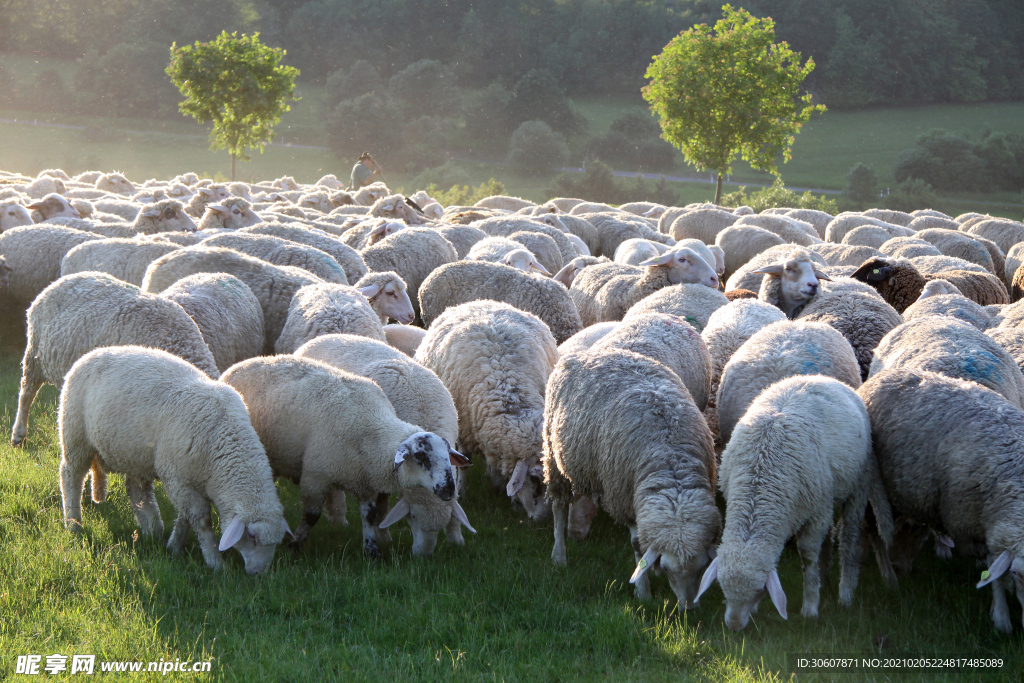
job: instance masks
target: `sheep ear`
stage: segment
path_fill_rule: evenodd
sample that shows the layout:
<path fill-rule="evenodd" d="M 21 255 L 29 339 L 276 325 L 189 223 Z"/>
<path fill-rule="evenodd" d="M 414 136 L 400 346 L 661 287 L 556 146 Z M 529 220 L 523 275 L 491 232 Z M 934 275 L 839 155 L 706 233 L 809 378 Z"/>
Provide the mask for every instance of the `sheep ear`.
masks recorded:
<path fill-rule="evenodd" d="M 240 540 L 245 529 L 245 525 L 241 517 L 236 515 L 228 525 L 222 535 L 219 545 L 219 550 L 222 552 L 230 548 Z"/>
<path fill-rule="evenodd" d="M 640 263 L 639 266 L 659 266 L 667 264 L 672 260 L 674 256 L 672 252 L 667 252 L 658 256 Z"/>
<path fill-rule="evenodd" d="M 545 269 L 542 265 L 536 262 L 531 262 L 530 267 L 535 270 L 547 276 L 551 276 L 551 273 Z"/>
<path fill-rule="evenodd" d="M 198 189 L 200 193 L 208 197 L 213 195 L 213 191 L 210 189 L 206 187 L 202 187 Z"/>
<path fill-rule="evenodd" d="M 716 556 L 710 563 L 702 577 L 696 597 L 694 601 L 698 601 L 703 593 L 717 580 L 718 563 L 718 559 Z"/>
<path fill-rule="evenodd" d="M 519 460 L 516 464 L 511 477 L 506 488 L 507 495 L 511 497 L 517 494 L 522 488 L 525 483 L 528 472 L 528 468 L 525 460 Z"/>
<path fill-rule="evenodd" d="M 453 499 L 452 514 L 455 518 L 472 533 L 477 533 L 470 523 L 468 517 L 463 509 L 455 499 Z"/>
<path fill-rule="evenodd" d="M 392 203 L 390 204 L 384 205 L 382 208 L 383 211 L 393 211 L 394 209 L 394 204 Z"/>
<path fill-rule="evenodd" d="M 294 539 L 295 537 L 286 520 L 283 516 L 282 518 L 282 524 L 284 531 L 284 533 L 290 536 Z"/>
<path fill-rule="evenodd" d="M 39 210 L 43 208 L 44 204 L 42 201 L 36 201 L 31 204 L 25 205 L 25 208 L 31 210 Z"/>
<path fill-rule="evenodd" d="M 767 578 L 766 585 L 767 590 L 772 601 L 782 618 L 788 620 L 787 607 L 787 600 L 784 592 L 776 569 L 772 569 L 769 573 Z"/>
<path fill-rule="evenodd" d="M 219 204 L 208 204 L 206 209 L 221 213 L 228 213 L 229 209 L 223 205 Z"/>
<path fill-rule="evenodd" d="M 955 544 L 952 538 L 947 535 L 940 534 L 936 536 L 936 539 L 939 543 L 948 548 L 954 548 Z"/>
<path fill-rule="evenodd" d="M 379 528 L 384 529 L 399 521 L 410 513 L 410 506 L 403 496 L 388 513 L 378 526 Z"/>
<path fill-rule="evenodd" d="M 147 217 L 153 218 L 157 217 L 161 215 L 161 211 L 156 208 L 149 208 L 142 211 L 141 215 Z"/>
<path fill-rule="evenodd" d="M 774 264 L 767 266 L 755 271 L 751 271 L 751 274 L 765 274 L 769 275 L 780 276 L 784 270 L 784 264 Z"/>
<path fill-rule="evenodd" d="M 399 467 L 408 457 L 411 453 L 410 449 L 404 443 L 397 451 L 395 455 L 393 471 L 397 471 Z"/>
<path fill-rule="evenodd" d="M 832 281 L 831 278 L 815 268 L 813 272 L 816 278 L 820 280 Z"/>
<path fill-rule="evenodd" d="M 366 299 L 370 299 L 377 295 L 381 291 L 381 286 L 378 284 L 372 284 L 365 287 L 359 289 L 360 294 L 362 294 Z"/>
<path fill-rule="evenodd" d="M 641 579 L 646 572 L 657 560 L 660 554 L 652 548 L 648 548 L 638 563 L 630 579 L 629 583 L 634 584 Z"/>
<path fill-rule="evenodd" d="M 371 237 L 384 234 L 387 228 L 387 223 L 382 223 L 376 227 L 368 233 L 368 237 Z"/>
<path fill-rule="evenodd" d="M 449 446 L 448 452 L 451 466 L 456 467 L 467 467 L 472 465 L 471 460 L 464 455 L 456 451 Z"/>
<path fill-rule="evenodd" d="M 1012 554 L 1006 549 L 992 562 L 987 571 L 982 574 L 983 578 L 976 586 L 976 588 L 981 588 L 999 579 L 1010 567 L 1012 563 Z M 984 574 L 988 574 L 987 578 Z"/>

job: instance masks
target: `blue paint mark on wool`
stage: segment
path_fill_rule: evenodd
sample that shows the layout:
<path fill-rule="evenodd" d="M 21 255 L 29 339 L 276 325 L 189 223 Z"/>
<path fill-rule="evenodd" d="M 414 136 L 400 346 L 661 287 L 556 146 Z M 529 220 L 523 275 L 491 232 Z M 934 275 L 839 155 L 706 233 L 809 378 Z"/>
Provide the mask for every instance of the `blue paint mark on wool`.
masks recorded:
<path fill-rule="evenodd" d="M 967 349 L 961 357 L 961 371 L 970 378 L 998 382 L 1002 380 L 999 371 L 999 359 L 993 354 L 987 351 L 975 349 Z"/>

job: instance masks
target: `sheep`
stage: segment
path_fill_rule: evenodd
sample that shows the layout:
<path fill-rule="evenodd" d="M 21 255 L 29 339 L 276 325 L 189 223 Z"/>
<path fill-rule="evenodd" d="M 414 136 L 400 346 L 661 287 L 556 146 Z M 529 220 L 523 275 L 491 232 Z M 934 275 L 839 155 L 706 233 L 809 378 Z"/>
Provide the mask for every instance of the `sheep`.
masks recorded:
<path fill-rule="evenodd" d="M 593 202 L 583 201 L 572 206 L 568 211 L 571 215 L 578 215 L 586 213 L 605 212 L 618 212 L 616 208 L 608 204 L 599 202 Z"/>
<path fill-rule="evenodd" d="M 251 204 L 242 198 L 232 197 L 218 204 L 212 203 L 206 205 L 206 210 L 202 217 L 198 226 L 198 230 L 224 229 L 235 230 L 251 226 L 262 222 L 259 216 L 251 208 Z"/>
<path fill-rule="evenodd" d="M 362 256 L 370 271 L 393 271 L 398 273 L 406 283 L 415 311 L 420 314 L 418 298 L 421 285 L 432 272 L 444 265 L 458 260 L 458 255 L 453 246 L 438 233 L 428 229 L 418 228 L 410 228 L 394 234 L 378 243 L 363 250 Z"/>
<path fill-rule="evenodd" d="M 904 322 L 904 318 L 875 291 L 863 284 L 868 293 L 849 288 L 852 283 L 844 277 L 833 283 L 826 283 L 822 290 L 804 309 L 798 317 L 799 321 L 826 323 L 844 335 L 855 353 L 862 379 L 866 379 L 873 359 L 873 352 L 885 335 Z"/>
<path fill-rule="evenodd" d="M 892 237 L 903 236 L 909 236 L 910 232 L 895 225 L 866 215 L 845 213 L 838 215 L 830 221 L 826 227 L 824 238 L 826 242 L 841 243 L 847 233 L 861 226 L 869 225 L 881 227 L 887 230 Z"/>
<path fill-rule="evenodd" d="M 404 281 L 398 274 L 392 271 L 368 273 L 358 280 L 353 286 L 359 290 L 369 303 L 371 308 L 378 317 L 383 327 L 390 318 L 404 325 L 409 325 L 415 321 L 415 312 Z"/>
<path fill-rule="evenodd" d="M 182 308 L 174 302 L 143 293 L 137 288 L 103 273 L 78 273 L 60 279 L 50 285 L 34 300 L 27 313 L 27 340 L 23 361 L 17 413 L 12 431 L 11 443 L 17 446 L 23 442 L 27 433 L 30 407 L 43 384 L 50 383 L 60 389 L 64 377 L 76 360 L 93 349 L 105 346 L 132 344 L 164 349 L 190 362 L 214 379 L 220 377 L 215 362 L 196 325 Z"/>
<path fill-rule="evenodd" d="M 96 180 L 95 185 L 96 189 L 115 194 L 130 195 L 136 193 L 136 188 L 134 184 L 127 180 L 123 174 L 114 172 L 101 174 Z"/>
<path fill-rule="evenodd" d="M 253 358 L 233 366 L 220 380 L 241 393 L 255 429 L 265 447 L 273 474 L 298 481 L 304 514 L 295 532 L 295 547 L 302 546 L 334 488 L 354 495 L 359 501 L 362 520 L 364 552 L 372 559 L 382 559 L 379 544 L 390 540 L 390 534 L 378 528 L 386 514 L 390 494 L 401 489 L 424 488 L 442 500 L 451 500 L 457 491 L 451 465 L 465 466 L 470 463 L 441 437 L 399 419 L 381 388 L 371 381 L 309 358 L 281 356 L 270 358 Z"/>
<path fill-rule="evenodd" d="M 288 530 L 265 453 L 238 392 L 210 379 L 189 363 L 162 350 L 128 346 L 96 349 L 80 358 L 69 370 L 61 392 L 58 418 L 61 444 L 60 481 L 64 519 L 72 530 L 82 530 L 81 498 L 86 473 L 92 469 L 92 498 L 97 504 L 105 501 L 108 472 L 124 473 L 131 506 L 143 534 L 162 535 L 163 527 L 152 484 L 158 478 L 178 514 L 167 548 L 174 555 L 182 555 L 191 528 L 196 531 L 205 563 L 216 570 L 224 565 L 219 553 L 233 546 L 242 554 L 248 574 L 263 573 L 269 566 L 276 547 Z M 211 526 L 210 503 L 216 506 L 223 524 L 219 546 Z"/>
<path fill-rule="evenodd" d="M 895 237 L 882 244 L 878 249 L 885 255 L 895 258 L 901 258 L 908 259 L 919 256 L 938 256 L 942 255 L 940 251 L 935 246 L 928 242 L 912 237 Z"/>
<path fill-rule="evenodd" d="M 594 324 L 583 329 L 559 345 L 558 348 L 559 357 L 569 354 L 587 350 L 606 336 L 620 327 L 622 322 L 604 322 Z"/>
<path fill-rule="evenodd" d="M 723 274 L 723 278 L 727 279 L 745 264 L 759 254 L 773 247 L 786 244 L 785 240 L 776 234 L 754 226 L 733 226 L 725 228 L 715 236 L 715 245 L 722 249 L 724 253 L 725 267 Z"/>
<path fill-rule="evenodd" d="M 565 233 L 567 238 L 575 237 L 582 241 L 591 255 L 597 254 L 601 245 L 600 236 L 596 227 L 584 218 L 567 214 L 561 213 L 558 216 L 559 220 L 565 228 L 567 232 Z"/>
<path fill-rule="evenodd" d="M 634 316 L 650 313 L 664 313 L 682 317 L 699 332 L 704 329 L 715 310 L 728 304 L 728 298 L 719 291 L 700 284 L 689 283 L 666 287 L 642 299 L 628 309 L 623 319 L 627 320 Z"/>
<path fill-rule="evenodd" d="M 43 221 L 58 217 L 81 218 L 80 212 L 72 206 L 68 200 L 59 194 L 50 193 L 30 204 L 26 205 L 26 209 L 38 212 Z"/>
<path fill-rule="evenodd" d="M 711 382 L 711 358 L 699 332 L 681 317 L 669 314 L 653 312 L 628 316 L 619 326 L 596 342 L 591 349 L 607 349 L 614 348 L 635 352 L 664 364 L 678 376 L 685 386 L 698 410 L 702 413 L 707 406 Z"/>
<path fill-rule="evenodd" d="M 908 321 L 894 329 L 882 339 L 877 348 L 870 369 L 869 378 L 887 369 L 914 369 L 940 373 L 947 376 L 976 382 L 1000 394 L 1013 405 L 1024 409 L 1024 376 L 1014 360 L 997 342 L 972 325 L 954 318 L 942 316 L 930 316 Z"/>
<path fill-rule="evenodd" d="M 1004 254 L 1009 251 L 1013 245 L 1024 241 L 1024 224 L 1006 219 L 991 218 L 982 220 L 972 225 L 962 224 L 960 230 L 965 232 L 969 235 L 975 235 L 989 239 L 997 244 Z"/>
<path fill-rule="evenodd" d="M 991 273 L 954 269 L 950 270 L 939 271 L 926 275 L 926 279 L 943 279 L 948 281 L 958 288 L 963 295 L 982 306 L 997 305 L 1004 305 L 1012 302 L 1007 289 L 1000 279 Z"/>
<path fill-rule="evenodd" d="M 179 248 L 174 244 L 122 238 L 91 240 L 78 245 L 69 251 L 61 261 L 60 275 L 64 276 L 76 273 L 90 271 L 104 272 L 136 286 L 141 286 L 145 271 L 149 264 L 158 258 Z"/>
<path fill-rule="evenodd" d="M 479 200 L 473 205 L 476 207 L 498 209 L 506 211 L 516 211 L 522 208 L 536 206 L 534 202 L 516 197 L 501 195 L 492 195 Z"/>
<path fill-rule="evenodd" d="M 867 259 L 884 256 L 883 252 L 873 247 L 854 245 L 839 245 L 823 242 L 809 246 L 808 250 L 817 253 L 823 257 L 829 266 L 859 266 Z"/>
<path fill-rule="evenodd" d="M 993 339 L 1003 347 L 1014 359 L 1019 367 L 1024 371 L 1024 329 L 1017 327 L 1000 325 L 986 330 L 985 334 Z"/>
<path fill-rule="evenodd" d="M 309 341 L 294 352 L 296 356 L 315 360 L 369 379 L 381 387 L 400 420 L 414 424 L 441 437 L 450 443 L 455 443 L 458 436 L 458 421 L 455 406 L 449 393 L 435 374 L 386 344 L 363 337 L 345 334 L 331 334 Z M 384 529 L 408 514 L 413 533 L 413 554 L 430 556 L 436 546 L 438 530 L 445 529 L 448 541 L 457 545 L 464 545 L 461 528 L 464 523 L 470 531 L 475 533 L 457 500 L 458 480 L 455 495 L 449 502 L 441 501 L 427 492 L 416 488 L 403 491 L 402 497 L 378 526 Z M 335 496 L 331 506 L 336 510 L 344 511 L 344 505 Z"/>
<path fill-rule="evenodd" d="M 815 229 L 809 224 L 784 216 L 759 214 L 739 217 L 733 225 L 753 225 L 777 234 L 789 243 L 798 244 L 802 246 L 807 246 L 821 241 Z"/>
<path fill-rule="evenodd" d="M 384 325 L 384 331 L 387 343 L 407 356 L 411 357 L 415 356 L 416 351 L 426 335 L 426 331 L 422 328 L 415 327 L 410 325 L 392 324 Z"/>
<path fill-rule="evenodd" d="M 842 239 L 841 244 L 851 246 L 865 246 L 878 249 L 885 243 L 894 237 L 890 232 L 880 226 L 868 224 L 860 226 L 846 233 Z"/>
<path fill-rule="evenodd" d="M 927 275 L 950 270 L 963 270 L 984 273 L 990 272 L 983 267 L 961 258 L 943 255 L 939 256 L 927 256 L 913 257 L 909 259 L 914 266 L 923 274 Z"/>
<path fill-rule="evenodd" d="M 533 254 L 518 242 L 500 237 L 488 237 L 476 243 L 464 259 L 472 261 L 476 260 L 494 263 L 501 263 L 527 272 L 536 271 L 546 275 L 552 274 L 539 263 Z"/>
<path fill-rule="evenodd" d="M 390 191 L 384 183 L 378 181 L 354 191 L 352 197 L 356 204 L 360 206 L 364 206 L 368 208 L 375 204 L 376 201 L 389 195 Z"/>
<path fill-rule="evenodd" d="M 669 213 L 664 214 L 659 220 L 658 229 L 677 240 L 692 238 L 700 240 L 705 243 L 713 243 L 720 232 L 736 223 L 741 218 L 734 214 L 718 209 L 702 209 L 684 213 L 680 215 L 671 223 L 662 228 Z"/>
<path fill-rule="evenodd" d="M 507 239 L 516 243 L 529 252 L 538 265 L 542 268 L 542 273 L 549 276 L 553 273 L 557 273 L 563 266 L 564 262 L 557 244 L 551 236 L 533 231 L 519 231 L 509 235 Z M 566 235 L 570 240 L 575 239 L 573 235 Z M 584 248 L 584 252 L 589 256 L 589 252 Z M 573 258 L 577 257 L 574 253 Z"/>
<path fill-rule="evenodd" d="M 923 215 L 917 215 L 906 227 L 917 232 L 928 229 L 937 228 L 958 231 L 960 226 L 956 221 L 948 217 L 944 217 L 936 215 L 927 214 Z"/>
<path fill-rule="evenodd" d="M 984 332 L 989 326 L 991 322 L 990 314 L 981 306 L 960 294 L 958 290 L 945 280 L 931 280 L 926 284 L 918 301 L 907 308 L 903 315 L 904 321 L 910 321 L 928 316 L 948 316 L 964 321 Z"/>
<path fill-rule="evenodd" d="M 392 194 L 377 199 L 373 204 L 368 215 L 380 218 L 396 219 L 401 220 L 410 225 L 418 225 L 426 222 L 420 213 L 410 205 L 401 194 Z"/>
<path fill-rule="evenodd" d="M 459 415 L 459 443 L 470 452 L 483 455 L 493 482 L 498 485 L 504 481 L 507 494 L 517 499 L 532 519 L 539 520 L 547 514 L 547 507 L 542 504 L 540 453 L 545 384 L 558 358 L 555 337 L 539 317 L 504 303 L 484 300 L 462 304 L 446 310 L 430 327 L 414 359 L 436 373 L 452 396 Z"/>
<path fill-rule="evenodd" d="M 281 333 L 275 344 L 275 352 L 279 354 L 292 353 L 308 341 L 327 334 L 345 333 L 363 336 L 383 342 L 387 341 L 380 319 L 360 290 L 346 285 L 319 283 L 298 288 L 291 301 L 286 321 Z"/>
<path fill-rule="evenodd" d="M 192 216 L 199 218 L 203 217 L 207 206 L 211 204 L 220 204 L 230 198 L 232 194 L 227 185 L 222 183 L 218 183 L 205 187 L 200 187 L 192 197 L 185 211 Z"/>
<path fill-rule="evenodd" d="M 654 242 L 671 246 L 675 243 L 674 239 L 657 231 L 653 222 L 621 211 L 609 211 L 607 212 L 579 214 L 578 218 L 583 219 L 593 227 L 596 233 L 597 241 L 596 249 L 590 249 L 593 254 L 611 256 L 622 242 L 634 238 L 645 239 Z M 547 216 L 546 220 L 553 220 L 554 216 Z"/>
<path fill-rule="evenodd" d="M 321 191 L 315 192 L 307 192 L 301 195 L 296 202 L 297 206 L 302 209 L 311 209 L 325 214 L 336 208 L 335 204 L 331 201 L 327 192 Z"/>
<path fill-rule="evenodd" d="M 821 239 L 825 240 L 825 231 L 829 222 L 835 217 L 825 212 L 809 209 L 789 209 L 783 214 L 787 217 L 807 223 L 811 225 Z"/>
<path fill-rule="evenodd" d="M 558 228 L 543 222 L 539 219 L 506 216 L 502 217 L 489 218 L 470 224 L 491 236 L 506 237 L 524 231 L 544 234 L 553 239 L 558 247 L 563 263 L 570 261 L 579 255 L 565 234 Z M 554 221 L 558 219 L 548 216 L 543 218 Z"/>
<path fill-rule="evenodd" d="M 100 235 L 84 232 L 61 226 L 39 225 L 41 226 L 13 228 L 0 234 L 0 253 L 12 270 L 9 283 L 4 292 L 4 298 L 11 300 L 17 308 L 24 309 L 51 283 L 60 277 L 62 260 L 69 251 L 85 242 L 102 239 Z"/>
<path fill-rule="evenodd" d="M 871 422 L 863 402 L 849 386 L 829 377 L 790 377 L 773 385 L 758 396 L 738 424 L 722 456 L 719 486 L 726 500 L 726 520 L 719 551 L 701 580 L 701 593 L 717 578 L 726 599 L 725 625 L 736 631 L 744 629 L 766 590 L 782 617 L 788 619 L 786 598 L 778 578 L 777 565 L 787 539 L 794 537 L 803 565 L 804 582 L 802 615 L 809 619 L 818 617 L 820 582 L 819 557 L 832 549 L 826 542 L 838 506 L 842 509 L 838 530 L 841 567 L 839 602 L 849 607 L 859 579 L 861 525 L 870 499 L 882 541 L 887 546 L 892 540 L 894 528 L 891 511 L 872 451 Z M 892 586 L 896 580 L 884 552 L 878 554 L 883 574 Z"/>
<path fill-rule="evenodd" d="M 33 221 L 28 209 L 16 202 L 12 201 L 8 202 L 0 202 L 0 234 L 16 227 L 33 225 Z"/>
<path fill-rule="evenodd" d="M 758 254 L 740 267 L 729 277 L 725 285 L 725 291 L 736 289 L 742 289 L 759 292 L 766 275 L 757 271 L 766 266 L 783 263 L 788 260 L 797 249 L 803 249 L 790 244 L 783 244 L 768 249 Z M 813 251 L 805 251 L 810 261 L 818 268 L 828 265 L 823 257 Z"/>
<path fill-rule="evenodd" d="M 49 177 L 60 179 L 63 181 L 72 181 L 71 177 L 66 172 L 61 169 L 45 169 L 37 174 L 36 178 Z"/>
<path fill-rule="evenodd" d="M 622 349 L 604 349 L 565 355 L 551 374 L 544 418 L 544 478 L 555 521 L 554 544 L 551 556 L 555 565 L 566 565 L 565 531 L 569 504 L 585 497 L 597 502 L 615 521 L 628 526 L 637 566 L 630 580 L 636 586 L 636 596 L 643 601 L 652 598 L 646 572 L 652 565 L 665 571 L 681 607 L 695 608 L 698 576 L 710 560 L 721 528 L 721 516 L 715 504 L 716 468 L 711 434 L 684 386 L 673 372 L 655 360 Z"/>
<path fill-rule="evenodd" d="M 182 278 L 197 273 L 228 273 L 243 281 L 258 299 L 264 316 L 265 335 L 264 353 L 273 353 L 274 344 L 280 335 L 286 321 L 288 308 L 293 295 L 300 287 L 321 282 L 318 278 L 301 269 L 275 266 L 266 262 L 229 249 L 209 247 L 188 247 L 168 254 L 151 263 L 143 279 L 142 290 L 152 293 L 160 293 Z"/>
<path fill-rule="evenodd" d="M 218 371 L 222 373 L 237 362 L 259 355 L 264 347 L 264 318 L 260 304 L 250 289 L 240 279 L 225 273 L 201 273 L 182 278 L 159 295 L 174 302 L 183 308 L 197 325 L 207 346 L 214 358 Z"/>
<path fill-rule="evenodd" d="M 1007 284 L 1012 284 L 1016 271 L 1024 260 L 1024 241 L 1012 246 L 1005 256 L 1003 279 Z"/>
<path fill-rule="evenodd" d="M 62 195 L 67 191 L 64 182 L 59 178 L 44 176 L 35 179 L 24 185 L 15 185 L 16 189 L 34 199 L 38 199 L 50 194 L 55 194 Z"/>
<path fill-rule="evenodd" d="M 1021 528 L 1024 475 L 1018 447 L 1024 435 L 1024 413 L 996 393 L 977 384 L 918 369 L 892 369 L 872 377 L 858 390 L 871 418 L 874 449 L 893 512 L 947 535 L 955 546 L 987 562 L 988 567 L 977 587 L 992 583 L 994 594 L 991 616 L 998 631 L 1010 632 L 1012 627 L 1004 593 L 1006 585 L 1016 590 L 1018 599 L 1024 602 L 1024 551 Z M 1014 573 L 1003 576 L 1011 567 Z"/>
<path fill-rule="evenodd" d="M 549 199 L 547 203 L 554 205 L 558 210 L 558 211 L 567 213 L 574 207 L 585 202 L 585 200 L 574 198 L 563 198 L 562 197 Z"/>
<path fill-rule="evenodd" d="M 922 230 L 916 234 L 915 238 L 924 240 L 936 246 L 942 254 L 964 259 L 981 266 L 990 272 L 996 272 L 994 262 L 987 248 L 979 242 L 958 231 L 935 228 Z"/>
<path fill-rule="evenodd" d="M 918 299 L 927 280 L 913 265 L 909 260 L 899 258 L 874 258 L 864 262 L 850 277 L 868 284 L 875 288 L 885 300 L 896 312 L 901 314 Z"/>
<path fill-rule="evenodd" d="M 278 266 L 291 266 L 300 268 L 327 282 L 346 285 L 348 281 L 347 275 L 339 263 L 328 254 L 318 249 L 287 240 L 265 235 L 241 234 L 237 232 L 229 232 L 208 238 L 200 243 L 202 246 L 228 248 Z"/>
<path fill-rule="evenodd" d="M 825 323 L 795 321 L 771 323 L 752 335 L 731 357 L 723 368 L 716 399 L 719 428 L 723 444 L 728 444 L 734 427 L 760 392 L 777 381 L 793 376 L 819 374 L 836 379 L 854 388 L 861 385 L 861 375 L 854 351 L 841 333 Z"/>
<path fill-rule="evenodd" d="M 353 285 L 369 271 L 361 256 L 356 250 L 325 232 L 318 229 L 266 223 L 261 223 L 238 230 L 238 234 L 249 234 L 275 237 L 318 249 L 330 255 L 343 269 L 349 284 Z"/>
<path fill-rule="evenodd" d="M 658 257 L 642 263 L 640 272 L 630 272 L 613 277 L 595 290 L 591 288 L 589 275 L 594 269 L 585 270 L 573 283 L 570 293 L 580 312 L 580 318 L 584 325 L 611 320 L 621 320 L 630 307 L 645 297 L 669 285 L 685 283 L 698 283 L 717 290 L 719 282 L 713 267 L 691 249 L 683 247 L 665 253 Z"/>
<path fill-rule="evenodd" d="M 468 225 L 454 225 L 436 224 L 429 227 L 439 234 L 452 244 L 456 251 L 459 259 L 464 259 L 475 244 L 481 240 L 488 237 L 487 233 Z"/>
<path fill-rule="evenodd" d="M 885 222 L 900 226 L 908 226 L 915 216 L 904 212 L 896 210 L 877 208 L 865 210 L 862 215 L 870 218 L 874 218 Z"/>
<path fill-rule="evenodd" d="M 589 266 L 604 263 L 611 263 L 606 257 L 580 256 L 565 264 L 552 278 L 561 283 L 568 289 L 570 288 L 577 275 Z"/>
<path fill-rule="evenodd" d="M 638 265 L 642 262 L 655 258 L 668 251 L 669 246 L 639 238 L 631 238 L 620 243 L 614 253 L 613 262 L 631 265 Z"/>
<path fill-rule="evenodd" d="M 406 223 L 400 220 L 381 218 L 377 218 L 359 222 L 343 232 L 340 237 L 341 241 L 352 248 L 360 251 L 399 231 L 408 227 Z"/>
<path fill-rule="evenodd" d="M 778 262 L 761 267 L 751 273 L 767 275 L 762 282 L 758 295 L 759 299 L 777 306 L 791 319 L 797 317 L 803 309 L 813 301 L 819 290 L 820 280 L 831 280 L 812 259 L 811 253 L 800 247 L 795 247 Z"/>

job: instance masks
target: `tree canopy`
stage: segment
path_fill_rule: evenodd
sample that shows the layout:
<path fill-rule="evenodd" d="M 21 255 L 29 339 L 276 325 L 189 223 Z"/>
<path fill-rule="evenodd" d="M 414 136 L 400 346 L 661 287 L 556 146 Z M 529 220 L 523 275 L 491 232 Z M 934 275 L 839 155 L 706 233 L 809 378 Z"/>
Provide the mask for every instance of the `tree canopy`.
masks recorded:
<path fill-rule="evenodd" d="M 813 112 L 825 112 L 824 105 L 811 105 L 811 94 L 800 94 L 800 85 L 815 66 L 811 58 L 801 67 L 799 53 L 794 53 L 785 42 L 774 44 L 774 24 L 770 18 L 758 19 L 744 10 L 725 5 L 723 18 L 712 28 L 703 23 L 679 34 L 654 59 L 646 73 L 650 81 L 641 91 L 660 121 L 664 138 L 681 150 L 687 161 L 700 168 L 711 169 L 718 175 L 715 202 L 721 197 L 722 176 L 731 172 L 731 163 L 738 154 L 753 167 L 778 175 L 777 156 L 789 161 L 794 137 Z"/>
<path fill-rule="evenodd" d="M 234 179 L 236 159 L 250 160 L 247 150 L 254 148 L 262 149 L 273 138 L 273 128 L 290 108 L 288 102 L 298 99 L 293 96 L 298 69 L 279 64 L 286 51 L 262 45 L 258 34 L 238 36 L 225 31 L 209 43 L 197 42 L 192 46 L 171 46 L 171 62 L 166 72 L 185 98 L 179 105 L 179 110 L 202 123 L 213 121 L 213 128 L 210 133 L 211 149 L 227 149 L 232 157 L 232 179 Z"/>

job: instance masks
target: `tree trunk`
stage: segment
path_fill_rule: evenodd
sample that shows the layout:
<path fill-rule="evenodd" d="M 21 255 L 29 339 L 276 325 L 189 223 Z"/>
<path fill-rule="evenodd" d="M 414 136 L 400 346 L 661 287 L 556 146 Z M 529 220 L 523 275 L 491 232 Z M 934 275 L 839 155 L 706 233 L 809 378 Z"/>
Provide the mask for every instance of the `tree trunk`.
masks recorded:
<path fill-rule="evenodd" d="M 714 201 L 713 203 L 717 205 L 720 201 L 722 192 L 723 178 L 721 173 L 716 173 L 716 189 Z"/>
<path fill-rule="evenodd" d="M 236 163 L 236 155 L 232 153 L 231 156 L 231 179 L 233 183 L 235 181 Z"/>

